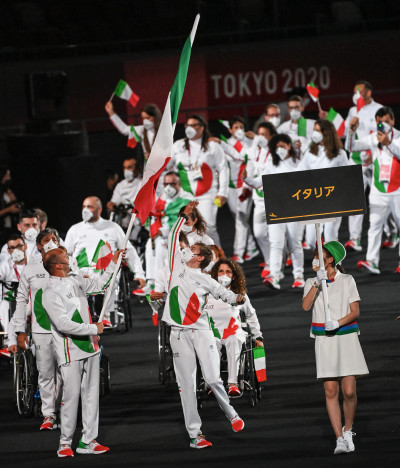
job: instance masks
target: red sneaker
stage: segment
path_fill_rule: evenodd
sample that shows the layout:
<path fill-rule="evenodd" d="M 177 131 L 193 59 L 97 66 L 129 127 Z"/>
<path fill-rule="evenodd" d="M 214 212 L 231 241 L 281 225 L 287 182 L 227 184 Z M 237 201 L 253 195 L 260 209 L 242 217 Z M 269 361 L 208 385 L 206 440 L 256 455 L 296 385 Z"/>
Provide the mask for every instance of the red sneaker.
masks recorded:
<path fill-rule="evenodd" d="M 232 260 L 236 261 L 238 263 L 242 263 L 244 262 L 243 258 L 238 257 L 240 256 L 234 255 L 232 258 Z"/>
<path fill-rule="evenodd" d="M 53 430 L 54 428 L 55 419 L 51 416 L 46 416 L 48 417 L 45 417 L 41 426 L 40 427 L 40 431 L 45 430 Z"/>
<path fill-rule="evenodd" d="M 65 444 L 61 444 L 63 445 L 60 445 L 58 450 L 57 453 L 58 457 L 62 458 L 65 457 L 74 457 L 74 454 L 72 450 L 70 445 Z"/>
<path fill-rule="evenodd" d="M 261 268 L 264 268 L 266 266 L 266 262 L 263 262 L 259 264 L 260 269 Z"/>
<path fill-rule="evenodd" d="M 84 454 L 103 454 L 109 452 L 109 447 L 103 446 L 99 444 L 96 440 L 94 440 L 88 444 L 83 443 L 80 439 L 77 449 L 76 448 L 77 453 Z"/>
<path fill-rule="evenodd" d="M 4 349 L 0 349 L 0 356 L 6 357 L 7 358 L 11 357 L 11 354 L 7 348 L 2 348 Z"/>
<path fill-rule="evenodd" d="M 112 328 L 112 324 L 109 320 L 105 319 L 104 318 L 102 322 L 105 328 Z"/>
<path fill-rule="evenodd" d="M 237 385 L 238 384 L 230 383 L 228 386 L 228 395 L 231 396 L 240 396 L 241 394 L 240 390 Z"/>
<path fill-rule="evenodd" d="M 291 267 L 292 265 L 292 260 L 289 256 L 286 260 L 285 265 L 287 267 Z"/>
<path fill-rule="evenodd" d="M 261 277 L 264 278 L 268 276 L 269 274 L 270 276 L 270 270 L 268 270 L 268 267 L 266 267 L 262 270 L 261 275 Z"/>
<path fill-rule="evenodd" d="M 206 440 L 204 435 L 200 433 L 201 434 L 198 434 L 196 438 L 192 438 L 190 441 L 190 446 L 191 448 L 200 449 L 206 448 L 212 446 L 212 443 Z"/>
<path fill-rule="evenodd" d="M 396 269 L 395 272 L 396 274 L 400 274 L 400 263 L 399 265 Z"/>
<path fill-rule="evenodd" d="M 237 415 L 235 417 L 231 419 L 231 423 L 233 431 L 236 432 L 242 431 L 245 425 L 243 420 Z"/>

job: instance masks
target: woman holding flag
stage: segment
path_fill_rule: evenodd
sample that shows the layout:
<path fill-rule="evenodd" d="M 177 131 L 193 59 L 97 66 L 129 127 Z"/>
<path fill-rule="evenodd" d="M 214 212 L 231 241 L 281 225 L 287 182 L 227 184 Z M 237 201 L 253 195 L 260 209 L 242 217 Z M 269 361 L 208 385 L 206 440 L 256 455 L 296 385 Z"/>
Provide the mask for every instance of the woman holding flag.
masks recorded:
<path fill-rule="evenodd" d="M 168 167 L 174 167 L 179 174 L 182 188 L 186 191 L 195 196 L 199 203 L 198 207 L 208 226 L 208 233 L 216 244 L 221 245 L 216 225 L 218 208 L 226 203 L 228 194 L 229 177 L 228 168 L 225 156 L 219 145 L 213 141 L 209 142 L 209 134 L 207 122 L 200 115 L 192 115 L 187 119 L 185 131 L 186 137 L 175 142 L 172 148 L 171 161 Z"/>
<path fill-rule="evenodd" d="M 359 309 L 360 297 L 353 277 L 344 273 L 343 268 L 339 265 L 345 257 L 346 253 L 344 246 L 340 242 L 332 241 L 323 245 L 323 260 L 324 268 L 320 269 L 321 262 L 317 248 L 314 253 L 313 268 L 317 273 L 316 277 L 311 278 L 306 281 L 302 305 L 304 310 L 309 311 L 312 307 L 312 320 L 310 336 L 315 339 L 315 350 L 317 374 L 317 379 L 322 380 L 324 385 L 327 409 L 331 424 L 336 436 L 336 447 L 333 454 L 351 452 L 355 450 L 352 429 L 357 405 L 356 378 L 369 373 L 358 338 L 359 330 L 357 320 L 360 314 Z M 327 284 L 330 320 L 326 322 L 325 315 L 325 306 L 320 284 L 326 280 Z M 344 401 L 343 408 L 345 423 L 342 428 L 341 412 L 339 401 L 339 384 L 341 387 Z"/>

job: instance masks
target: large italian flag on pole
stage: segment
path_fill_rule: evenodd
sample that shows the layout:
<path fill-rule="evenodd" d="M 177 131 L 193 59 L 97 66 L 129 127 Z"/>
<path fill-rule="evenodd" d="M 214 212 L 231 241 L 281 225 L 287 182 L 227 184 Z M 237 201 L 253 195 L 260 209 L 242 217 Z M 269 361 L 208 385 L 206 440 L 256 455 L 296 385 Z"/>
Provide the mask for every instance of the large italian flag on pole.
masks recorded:
<path fill-rule="evenodd" d="M 171 159 L 171 153 L 173 142 L 173 137 L 180 105 L 182 100 L 188 70 L 192 47 L 200 17 L 200 15 L 197 15 L 190 35 L 186 41 L 181 54 L 178 71 L 171 89 L 169 93 L 159 129 L 146 165 L 141 186 L 134 201 L 134 209 L 141 221 L 143 226 L 150 213 L 155 212 L 155 193 L 158 181 L 161 174 Z"/>

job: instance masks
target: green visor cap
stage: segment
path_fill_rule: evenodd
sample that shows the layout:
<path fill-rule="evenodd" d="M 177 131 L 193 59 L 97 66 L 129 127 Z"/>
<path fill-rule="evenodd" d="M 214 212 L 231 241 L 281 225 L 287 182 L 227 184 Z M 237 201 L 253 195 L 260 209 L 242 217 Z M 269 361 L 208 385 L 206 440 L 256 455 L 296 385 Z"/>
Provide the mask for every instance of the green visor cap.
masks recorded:
<path fill-rule="evenodd" d="M 346 252 L 345 248 L 340 242 L 336 241 L 331 241 L 324 244 L 323 247 L 325 249 L 331 254 L 335 261 L 335 264 L 339 264 L 346 256 Z"/>

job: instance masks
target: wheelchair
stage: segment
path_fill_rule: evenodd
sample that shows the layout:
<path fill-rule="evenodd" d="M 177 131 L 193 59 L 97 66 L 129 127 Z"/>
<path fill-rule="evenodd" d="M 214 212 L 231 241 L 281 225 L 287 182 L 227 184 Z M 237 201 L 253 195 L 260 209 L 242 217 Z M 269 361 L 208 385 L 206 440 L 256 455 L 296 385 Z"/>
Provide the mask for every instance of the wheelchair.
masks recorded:
<path fill-rule="evenodd" d="M 158 347 L 159 369 L 159 380 L 162 385 L 170 384 L 176 381 L 174 369 L 173 358 L 173 354 L 170 343 L 170 339 L 171 327 L 160 319 L 158 326 Z"/>
<path fill-rule="evenodd" d="M 99 346 L 101 351 L 99 355 L 100 363 L 100 397 L 104 397 L 111 392 L 111 377 L 110 362 L 108 354 L 104 353 L 103 346 Z"/>

